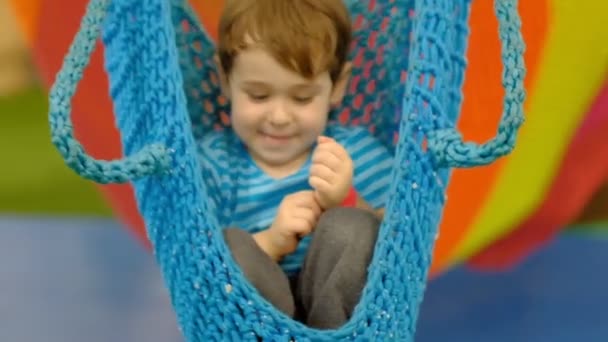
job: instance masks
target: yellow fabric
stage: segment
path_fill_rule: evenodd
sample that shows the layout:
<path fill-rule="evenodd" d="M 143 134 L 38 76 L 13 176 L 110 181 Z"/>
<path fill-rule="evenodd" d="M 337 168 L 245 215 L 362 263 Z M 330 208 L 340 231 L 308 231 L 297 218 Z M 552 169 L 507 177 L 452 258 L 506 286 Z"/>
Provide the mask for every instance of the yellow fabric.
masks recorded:
<path fill-rule="evenodd" d="M 516 148 L 503 168 L 497 185 L 475 221 L 470 232 L 455 250 L 452 258 L 452 264 L 464 261 L 485 246 L 514 229 L 541 204 L 559 168 L 561 159 L 594 96 L 605 78 L 608 65 L 608 1 L 602 0 L 553 0 L 552 12 L 548 39 L 533 97 L 529 99 L 526 121 L 520 133 Z"/>

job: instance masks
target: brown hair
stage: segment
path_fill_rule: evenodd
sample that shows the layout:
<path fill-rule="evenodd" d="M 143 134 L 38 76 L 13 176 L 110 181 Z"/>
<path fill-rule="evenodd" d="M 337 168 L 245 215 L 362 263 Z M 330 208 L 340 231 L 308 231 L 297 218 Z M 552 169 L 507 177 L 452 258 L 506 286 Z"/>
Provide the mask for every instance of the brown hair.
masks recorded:
<path fill-rule="evenodd" d="M 219 24 L 218 54 L 221 65 L 226 75 L 230 73 L 235 58 L 240 50 L 247 48 L 252 43 L 261 45 L 284 67 L 310 79 L 322 72 L 328 71 L 333 82 L 338 79 L 347 59 L 351 38 L 351 23 L 348 10 L 342 0 L 227 0 Z"/>

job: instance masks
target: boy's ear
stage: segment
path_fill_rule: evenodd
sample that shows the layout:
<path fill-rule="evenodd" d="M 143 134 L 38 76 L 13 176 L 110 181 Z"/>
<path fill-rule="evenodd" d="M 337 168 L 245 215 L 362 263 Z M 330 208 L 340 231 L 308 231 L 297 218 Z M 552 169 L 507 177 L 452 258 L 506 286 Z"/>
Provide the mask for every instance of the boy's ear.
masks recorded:
<path fill-rule="evenodd" d="M 213 58 L 216 65 L 216 68 L 218 72 L 218 74 L 220 85 L 221 90 L 223 95 L 228 99 L 230 99 L 230 91 L 228 78 L 221 64 L 219 56 L 216 53 Z"/>
<path fill-rule="evenodd" d="M 352 70 L 352 62 L 346 62 L 340 74 L 333 87 L 331 97 L 330 99 L 333 106 L 337 106 L 341 103 L 346 92 L 347 87 L 351 76 Z"/>

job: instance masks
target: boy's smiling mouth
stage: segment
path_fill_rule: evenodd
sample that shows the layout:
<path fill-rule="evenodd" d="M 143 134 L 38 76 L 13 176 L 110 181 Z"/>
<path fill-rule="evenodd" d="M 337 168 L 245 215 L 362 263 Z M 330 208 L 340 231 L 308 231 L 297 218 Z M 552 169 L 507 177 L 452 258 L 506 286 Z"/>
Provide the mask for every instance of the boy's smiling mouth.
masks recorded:
<path fill-rule="evenodd" d="M 267 133 L 262 131 L 258 133 L 265 138 L 279 142 L 283 142 L 288 140 L 294 137 L 296 135 L 294 134 L 284 134 L 286 133 L 281 134 L 271 133 Z"/>

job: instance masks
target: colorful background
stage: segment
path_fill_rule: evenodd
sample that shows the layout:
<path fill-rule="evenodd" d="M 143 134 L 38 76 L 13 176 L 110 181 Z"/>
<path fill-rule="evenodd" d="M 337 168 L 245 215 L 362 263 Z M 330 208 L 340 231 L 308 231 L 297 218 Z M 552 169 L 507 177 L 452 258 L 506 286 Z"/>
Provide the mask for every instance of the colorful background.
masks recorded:
<path fill-rule="evenodd" d="M 514 293 L 499 289 L 497 278 L 483 278 L 487 272 L 503 281 L 528 284 L 529 278 L 551 273 L 554 268 L 575 265 L 582 252 L 576 248 L 607 248 L 604 239 L 608 234 L 608 43 L 608 28 L 605 24 L 608 2 L 601 0 L 521 0 L 519 5 L 527 48 L 526 119 L 513 154 L 487 167 L 454 171 L 448 191 L 448 199 L 434 256 L 432 277 L 427 303 L 444 314 L 446 309 L 431 298 L 450 299 L 453 293 L 462 294 L 465 287 L 491 287 L 497 300 Z M 86 4 L 85 0 L 1 0 L 0 22 L 7 23 L 0 31 L 0 143 L 4 168 L 0 167 L 0 235 L 1 250 L 6 251 L 35 237 L 28 235 L 19 240 L 8 234 L 40 234 L 43 225 L 54 226 L 60 236 L 71 224 L 64 220 L 81 219 L 80 224 L 89 228 L 80 241 L 91 241 L 100 234 L 115 234 L 103 241 L 115 243 L 125 237 L 120 234 L 128 231 L 147 247 L 142 221 L 136 211 L 131 187 L 127 185 L 96 186 L 79 178 L 66 167 L 50 143 L 46 113 L 46 95 L 76 30 Z M 459 126 L 467 139 L 482 142 L 494 135 L 502 108 L 500 49 L 492 1 L 473 1 L 463 110 Z M 115 129 L 102 61 L 103 46 L 99 45 L 75 98 L 73 118 L 77 137 L 95 158 L 114 158 L 121 155 L 118 133 Z M 191 1 L 212 36 L 223 0 Z M 134 260 L 147 260 L 146 252 L 130 245 L 120 251 Z M 77 245 L 54 242 L 33 253 L 40 257 L 49 246 L 70 249 Z M 420 322 L 447 319 L 449 315 L 423 314 Z M 488 306 L 476 306 L 471 296 L 469 310 L 488 313 Z M 595 260 L 581 259 L 577 272 L 593 271 L 580 265 L 593 265 Z M 607 295 L 590 291 L 589 295 L 603 303 L 608 304 Z M 570 287 L 564 287 L 552 300 L 557 305 Z M 118 278 L 134 286 L 145 286 L 136 278 Z M 98 247 L 87 251 L 80 249 L 80 257 L 102 252 Z M 67 263 L 78 273 L 91 265 Z M 101 229 L 102 225 L 121 228 L 121 232 Z M 1 229 L 17 223 L 24 229 Z M 121 267 L 116 266 L 119 274 L 108 272 L 113 277 L 120 277 Z M 522 301 L 531 305 L 530 297 L 524 296 Z M 558 253 L 573 253 L 567 259 Z M 545 310 L 552 307 L 542 300 Z M 33 270 L 42 267 L 27 264 Z M 43 236 L 53 239 L 46 231 Z M 95 254 L 100 259 L 108 256 Z M 443 287 L 443 292 L 432 292 Z"/>
<path fill-rule="evenodd" d="M 490 269 L 509 267 L 526 257 L 570 225 L 600 226 L 608 220 L 608 200 L 606 195 L 608 179 L 608 125 L 608 29 L 604 23 L 608 2 L 598 1 L 537 0 L 520 2 L 520 8 L 527 51 L 525 56 L 528 70 L 526 85 L 528 96 L 525 106 L 526 118 L 514 154 L 487 167 L 455 171 L 447 193 L 449 197 L 434 258 L 434 271 L 439 272 L 452 265 L 467 262 L 479 268 Z M 477 1 L 472 8 L 469 63 L 464 90 L 465 98 L 460 128 L 467 139 L 482 142 L 494 135 L 502 109 L 502 96 L 500 50 L 492 1 Z M 45 89 L 49 87 L 78 26 L 85 1 L 15 1 L 12 5 Z M 91 154 L 99 158 L 113 158 L 121 155 L 118 136 L 113 126 L 111 105 L 106 90 L 107 81 L 102 68 L 102 48 L 98 48 L 74 102 L 74 119 L 77 135 Z M 143 224 L 135 209 L 132 193 L 128 185 L 112 185 L 99 187 L 110 208 L 139 236 L 143 238 Z M 192 2 L 212 36 L 223 0 Z M 65 191 L 83 192 L 82 181 L 60 186 Z M 89 202 L 73 198 L 79 205 L 71 207 L 74 211 Z M 49 209 L 60 204 L 48 200 Z M 41 90 L 28 96 L 41 96 L 45 91 Z M 16 97 L 11 105 L 15 106 L 20 99 Z M 31 104 L 26 95 L 21 100 Z M 42 203 L 46 196 L 36 196 Z M 19 189 L 19 185 L 12 181 L 14 188 Z"/>

